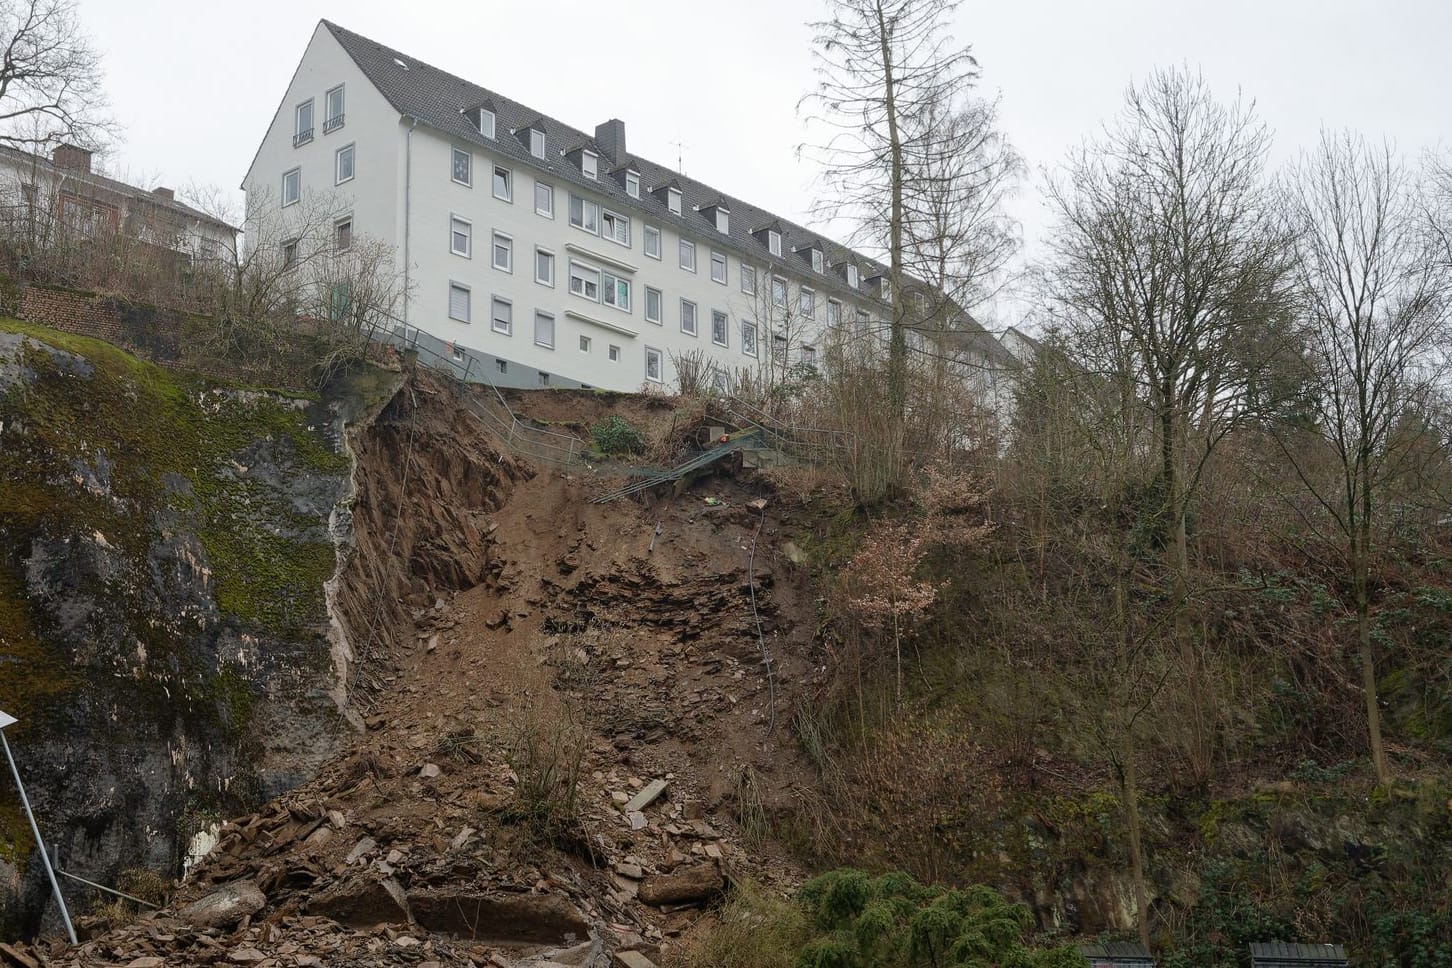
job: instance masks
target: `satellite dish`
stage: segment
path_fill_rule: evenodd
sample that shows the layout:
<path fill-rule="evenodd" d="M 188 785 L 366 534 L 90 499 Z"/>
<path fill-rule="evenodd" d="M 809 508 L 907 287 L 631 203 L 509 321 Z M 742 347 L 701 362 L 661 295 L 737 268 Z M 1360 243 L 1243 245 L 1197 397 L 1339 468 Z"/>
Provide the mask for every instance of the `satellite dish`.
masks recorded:
<path fill-rule="evenodd" d="M 18 722 L 16 718 L 0 709 L 0 731 L 5 728 Z"/>

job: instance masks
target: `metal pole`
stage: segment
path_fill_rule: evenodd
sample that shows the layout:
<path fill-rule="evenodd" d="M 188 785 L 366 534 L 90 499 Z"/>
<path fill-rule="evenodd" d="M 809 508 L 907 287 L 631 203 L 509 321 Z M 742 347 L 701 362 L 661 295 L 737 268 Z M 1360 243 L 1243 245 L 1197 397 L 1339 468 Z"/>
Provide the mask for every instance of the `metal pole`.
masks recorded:
<path fill-rule="evenodd" d="M 3 730 L 0 728 L 0 743 L 3 747 L 33 835 L 62 917 L 71 945 L 79 943 L 63 896 L 58 883 L 15 762 Z"/>
<path fill-rule="evenodd" d="M 160 909 L 159 905 L 95 882 L 61 869 L 57 866 L 56 873 L 90 887 L 134 902 L 155 909 Z"/>

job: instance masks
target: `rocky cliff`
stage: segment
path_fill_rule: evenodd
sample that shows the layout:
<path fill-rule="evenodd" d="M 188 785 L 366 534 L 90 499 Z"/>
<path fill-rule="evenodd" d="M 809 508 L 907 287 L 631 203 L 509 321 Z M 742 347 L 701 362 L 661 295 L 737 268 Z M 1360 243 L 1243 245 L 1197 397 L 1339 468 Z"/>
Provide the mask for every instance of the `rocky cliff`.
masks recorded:
<path fill-rule="evenodd" d="M 316 400 L 223 385 L 160 369 L 99 342 L 0 319 L 0 706 L 22 720 L 9 733 L 46 837 L 68 870 L 110 884 L 126 866 L 175 872 L 191 839 L 217 821 L 244 811 L 312 776 L 349 729 L 338 674 L 348 643 L 330 617 L 325 586 L 350 547 L 351 466 L 342 432 L 346 418 L 365 403 L 356 394 Z M 56 912 L 9 782 L 0 787 L 0 937 L 35 933 Z"/>

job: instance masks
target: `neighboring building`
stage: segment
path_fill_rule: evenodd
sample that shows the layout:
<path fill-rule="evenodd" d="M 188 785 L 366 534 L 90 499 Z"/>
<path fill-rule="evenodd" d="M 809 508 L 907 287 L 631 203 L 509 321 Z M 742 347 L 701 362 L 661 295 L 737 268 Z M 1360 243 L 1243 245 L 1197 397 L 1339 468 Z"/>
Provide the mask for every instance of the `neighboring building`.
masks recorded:
<path fill-rule="evenodd" d="M 587 134 L 498 94 L 322 20 L 318 25 L 243 182 L 248 198 L 248 229 L 266 244 L 291 244 L 267 221 L 315 209 L 304 200 L 329 196 L 328 216 L 348 239 L 370 236 L 394 245 L 407 294 L 399 321 L 433 336 L 443 352 L 463 347 L 485 357 L 488 378 L 508 386 L 593 386 L 622 390 L 676 382 L 676 360 L 700 350 L 722 384 L 743 371 L 817 362 L 828 327 L 868 329 L 888 313 L 885 267 L 814 233 L 628 151 L 624 123 L 611 119 Z"/>
<path fill-rule="evenodd" d="M 143 189 L 92 171 L 92 152 L 72 145 L 57 145 L 50 158 L 8 146 L 0 146 L 0 217 L 7 239 L 26 239 L 41 245 L 57 245 L 122 235 L 173 253 L 193 257 L 218 257 L 236 248 L 238 229 L 176 199 L 172 188 Z"/>

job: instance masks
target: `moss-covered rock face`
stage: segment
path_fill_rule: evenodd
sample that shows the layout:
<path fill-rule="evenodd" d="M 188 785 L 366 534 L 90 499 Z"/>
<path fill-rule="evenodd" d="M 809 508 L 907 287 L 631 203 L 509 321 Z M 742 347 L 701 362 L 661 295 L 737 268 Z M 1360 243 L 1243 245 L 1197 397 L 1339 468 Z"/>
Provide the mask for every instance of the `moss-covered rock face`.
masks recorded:
<path fill-rule="evenodd" d="M 334 748 L 343 724 L 329 693 L 332 675 L 323 584 L 337 566 L 330 516 L 348 490 L 349 462 L 342 449 L 338 408 L 321 402 L 229 387 L 156 368 L 102 343 L 0 318 L 0 707 L 22 719 L 9 733 L 48 839 L 60 847 L 64 864 L 104 882 L 124 866 L 177 870 L 189 817 L 234 814 L 306 777 Z M 0 934 L 34 931 L 45 903 L 41 876 L 32 869 L 23 874 L 18 904 L 0 883 Z M 33 846 L 6 783 L 0 787 L 0 861 L 25 868 Z"/>

